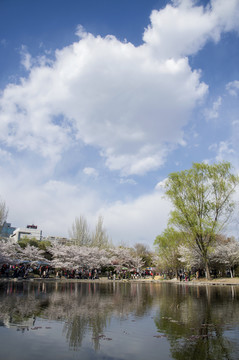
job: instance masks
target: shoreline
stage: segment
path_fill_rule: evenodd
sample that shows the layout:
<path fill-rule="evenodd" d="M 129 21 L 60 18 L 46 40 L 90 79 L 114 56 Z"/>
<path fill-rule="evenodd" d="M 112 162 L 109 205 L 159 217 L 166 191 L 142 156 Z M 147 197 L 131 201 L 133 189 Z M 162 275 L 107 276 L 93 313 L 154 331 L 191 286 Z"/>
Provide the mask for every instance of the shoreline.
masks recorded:
<path fill-rule="evenodd" d="M 150 278 L 140 279 L 120 279 L 122 280 L 117 279 L 113 280 L 105 278 L 95 279 L 77 279 L 57 278 L 54 277 L 50 278 L 26 278 L 28 279 L 20 278 L 0 278 L 0 284 L 10 282 L 18 283 L 23 282 L 48 282 L 71 283 L 128 283 L 146 283 L 157 284 L 170 283 L 175 285 L 188 286 L 204 286 L 208 285 L 215 286 L 239 286 L 239 278 L 222 278 L 210 280 L 204 279 L 200 279 L 196 280 L 194 279 L 190 281 L 180 281 L 176 279 L 166 280 L 168 279 L 154 279 Z"/>

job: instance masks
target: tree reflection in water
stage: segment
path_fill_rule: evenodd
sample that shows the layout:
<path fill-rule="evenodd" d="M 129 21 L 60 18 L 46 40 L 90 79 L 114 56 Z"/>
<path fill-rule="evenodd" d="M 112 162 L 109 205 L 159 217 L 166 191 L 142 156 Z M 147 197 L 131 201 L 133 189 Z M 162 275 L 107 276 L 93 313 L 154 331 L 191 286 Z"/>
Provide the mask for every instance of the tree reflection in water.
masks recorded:
<path fill-rule="evenodd" d="M 111 340 L 104 336 L 104 332 L 113 315 L 124 320 L 130 314 L 142 317 L 151 308 L 153 300 L 153 294 L 141 283 L 114 283 L 116 282 L 101 284 L 92 282 L 90 283 L 76 283 L 72 282 L 60 283 L 53 283 L 42 282 L 38 284 L 20 282 L 18 283 L 11 282 L 6 284 L 5 288 L 0 294 L 0 319 L 2 323 L 8 326 L 19 325 L 23 329 L 28 326 L 34 326 L 34 319 L 37 317 L 50 320 L 57 320 L 64 321 L 64 332 L 71 348 L 78 349 L 81 345 L 84 337 L 90 330 L 95 351 L 99 349 L 100 339 L 104 339 Z"/>
<path fill-rule="evenodd" d="M 171 353 L 173 358 L 179 360 L 196 359 L 200 360 L 223 359 L 234 359 L 238 358 L 238 344 L 232 342 L 229 338 L 225 336 L 225 331 L 234 326 L 238 326 L 239 312 L 239 289 L 234 287 L 227 287 L 197 286 L 178 285 L 169 287 L 163 287 L 159 303 L 160 305 L 160 311 L 155 319 L 155 323 L 159 332 L 166 335 L 171 345 Z M 237 357 L 234 356 L 237 352 Z"/>
<path fill-rule="evenodd" d="M 0 324 L 9 327 L 15 326 L 18 330 L 34 330 L 39 319 L 63 322 L 63 332 L 71 350 L 78 350 L 82 347 L 84 339 L 88 339 L 96 351 L 100 350 L 100 345 L 105 340 L 112 340 L 107 333 L 113 319 L 118 319 L 114 328 L 114 347 L 122 341 L 126 343 L 132 341 L 132 328 L 134 333 L 134 342 L 143 341 L 148 342 L 152 360 L 158 354 L 158 350 L 170 343 L 171 355 L 166 359 L 186 360 L 237 359 L 239 348 L 233 336 L 238 333 L 239 313 L 239 287 L 189 286 L 185 284 L 146 283 L 134 282 L 129 283 L 113 282 L 106 283 L 86 282 L 48 282 L 40 281 L 39 283 L 25 281 L 0 283 Z M 126 320 L 124 323 L 131 327 L 131 337 L 126 335 L 120 340 L 122 333 L 120 327 L 121 320 Z M 144 319 L 154 318 L 150 321 L 137 321 Z M 147 327 L 140 329 L 146 323 Z M 130 322 L 136 320 L 136 324 Z"/>

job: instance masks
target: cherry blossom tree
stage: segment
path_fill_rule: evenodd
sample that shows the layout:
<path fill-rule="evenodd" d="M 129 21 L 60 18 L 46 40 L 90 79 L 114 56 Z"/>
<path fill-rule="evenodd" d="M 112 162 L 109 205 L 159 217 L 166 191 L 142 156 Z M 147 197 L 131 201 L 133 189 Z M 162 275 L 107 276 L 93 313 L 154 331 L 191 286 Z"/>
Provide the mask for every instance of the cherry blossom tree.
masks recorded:
<path fill-rule="evenodd" d="M 184 245 L 180 245 L 178 249 L 178 253 L 179 255 L 178 259 L 186 268 L 190 269 L 194 268 L 196 269 L 200 269 L 204 267 L 204 264 L 203 259 L 199 251 L 196 250 L 198 249 L 194 247 L 190 247 L 190 248 Z"/>
<path fill-rule="evenodd" d="M 122 267 L 126 267 L 130 269 L 133 268 L 137 268 L 141 269 L 144 264 L 144 263 L 140 257 L 136 256 L 133 255 L 133 253 L 132 249 L 127 248 L 123 247 L 116 247 L 118 248 L 111 249 L 109 250 L 110 256 L 109 255 L 111 265 L 112 265 L 117 269 L 121 271 Z"/>
<path fill-rule="evenodd" d="M 28 244 L 25 248 L 20 248 L 19 253 L 21 260 L 28 261 L 32 264 L 32 263 L 45 260 L 44 255 L 43 257 L 44 251 L 34 246 L 32 246 Z"/>
<path fill-rule="evenodd" d="M 96 247 L 91 247 L 81 246 L 81 247 L 73 245 L 71 246 L 55 244 L 47 249 L 51 254 L 53 258 L 52 265 L 57 268 L 63 268 L 71 270 L 79 268 L 89 269 L 96 268 L 96 269 L 106 265 L 108 262 L 108 255 L 105 249 L 101 249 L 101 250 Z"/>
<path fill-rule="evenodd" d="M 6 263 L 11 264 L 17 262 L 21 257 L 20 253 L 21 249 L 19 245 L 11 242 L 2 240 L 1 242 L 0 240 L 0 262 L 1 264 Z"/>
<path fill-rule="evenodd" d="M 86 269 L 99 269 L 106 266 L 113 266 L 117 269 L 122 269 L 122 267 L 133 268 L 141 268 L 144 264 L 141 258 L 133 255 L 131 249 L 123 248 L 117 248 L 99 249 L 98 247 L 94 247 L 78 246 L 74 245 L 70 246 L 57 244 L 53 244 L 53 246 L 47 248 L 48 252 L 52 255 L 52 265 L 56 268 L 64 268 L 70 270 L 81 268 Z"/>
<path fill-rule="evenodd" d="M 76 263 L 75 259 L 76 255 L 74 251 L 75 247 L 76 246 L 72 246 L 62 245 L 56 243 L 46 249 L 51 254 L 53 259 L 52 259 L 51 263 L 53 267 L 58 268 L 74 269 L 76 265 Z"/>
<path fill-rule="evenodd" d="M 212 260 L 220 265 L 225 266 L 230 272 L 231 277 L 233 277 L 235 268 L 239 265 L 239 242 L 233 238 L 228 238 L 230 239 L 225 240 L 218 244 L 214 251 L 212 255 Z"/>

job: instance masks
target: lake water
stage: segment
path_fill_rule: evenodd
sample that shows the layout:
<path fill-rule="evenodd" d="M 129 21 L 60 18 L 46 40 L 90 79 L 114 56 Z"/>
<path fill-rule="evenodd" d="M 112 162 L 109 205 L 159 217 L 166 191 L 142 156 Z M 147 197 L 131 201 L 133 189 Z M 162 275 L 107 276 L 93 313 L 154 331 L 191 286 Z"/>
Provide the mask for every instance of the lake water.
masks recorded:
<path fill-rule="evenodd" d="M 239 359 L 239 287 L 233 286 L 191 286 L 184 284 L 152 283 L 144 283 L 136 282 L 128 283 L 112 282 L 108 283 L 82 282 L 45 282 L 19 281 L 0 283 L 0 360 L 37 360 L 100 359 L 109 360 L 114 359 L 121 360 L 125 359 L 134 360 L 158 359 L 202 360 Z"/>

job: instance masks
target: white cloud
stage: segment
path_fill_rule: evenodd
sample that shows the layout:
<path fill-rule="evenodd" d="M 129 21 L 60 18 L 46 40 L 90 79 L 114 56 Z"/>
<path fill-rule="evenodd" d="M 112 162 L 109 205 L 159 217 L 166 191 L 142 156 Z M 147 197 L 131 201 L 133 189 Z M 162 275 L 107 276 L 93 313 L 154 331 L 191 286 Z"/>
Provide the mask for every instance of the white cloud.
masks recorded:
<path fill-rule="evenodd" d="M 150 48 L 150 50 L 155 52 L 162 58 L 178 58 L 194 54 L 200 50 L 204 46 L 207 41 L 212 40 L 216 42 L 220 40 L 221 33 L 226 31 L 239 30 L 238 17 L 239 19 L 239 4 L 237 0 L 212 0 L 206 9 L 202 6 L 194 6 L 195 1 L 189 0 L 174 1 L 174 6 L 168 5 L 162 10 L 154 10 L 150 16 L 151 23 L 146 30 L 144 34 L 144 40 Z"/>
<path fill-rule="evenodd" d="M 37 152 L 46 157 L 50 157 L 53 162 L 58 162 L 62 153 L 69 144 L 80 140 L 99 149 L 109 169 L 121 171 L 123 175 L 142 174 L 160 167 L 164 162 L 169 150 L 180 144 L 184 144 L 183 128 L 188 122 L 190 113 L 207 92 L 207 86 L 200 81 L 200 72 L 192 71 L 185 56 L 195 53 L 210 39 L 217 41 L 220 37 L 221 32 L 238 28 L 235 17 L 238 13 L 239 3 L 233 0 L 228 0 L 225 4 L 222 0 L 212 1 L 211 7 L 205 8 L 193 5 L 193 1 L 178 1 L 176 6 L 167 5 L 165 9 L 151 12 L 151 24 L 145 31 L 143 38 L 145 43 L 137 48 L 131 43 L 120 42 L 113 36 L 95 37 L 79 27 L 77 31 L 80 40 L 55 52 L 55 61 L 49 60 L 45 56 L 34 59 L 24 50 L 23 64 L 30 73 L 28 78 L 22 79 L 18 85 L 9 85 L 3 92 L 0 103 L 1 109 L 0 141 L 7 141 L 7 145 L 15 147 L 19 150 L 26 149 Z"/>
<path fill-rule="evenodd" d="M 134 179 L 128 178 L 121 178 L 120 180 L 120 184 L 124 184 L 137 185 L 137 183 Z"/>
<path fill-rule="evenodd" d="M 95 169 L 91 167 L 87 167 L 83 169 L 83 172 L 84 174 L 95 178 L 98 177 L 98 171 Z"/>
<path fill-rule="evenodd" d="M 212 8 L 212 12 L 214 16 L 216 23 L 216 27 L 218 27 L 221 31 L 225 31 L 225 32 L 234 30 L 239 31 L 239 24 L 238 20 L 239 16 L 239 5 L 238 0 L 211 0 Z"/>
<path fill-rule="evenodd" d="M 212 108 L 210 109 L 206 109 L 205 111 L 205 115 L 208 120 L 214 119 L 218 118 L 219 114 L 219 110 L 222 103 L 222 99 L 220 95 L 217 100 L 214 102 L 213 103 Z"/>
<path fill-rule="evenodd" d="M 2 196 L 6 202 L 9 209 L 9 214 L 8 218 L 14 226 L 25 226 L 28 222 L 32 222 L 39 226 L 43 232 L 43 236 L 49 235 L 68 236 L 68 231 L 72 224 L 76 216 L 84 215 L 91 221 L 95 216 L 96 209 L 98 209 L 101 203 L 99 195 L 91 188 L 84 187 L 81 185 L 72 185 L 64 181 L 49 180 L 41 181 L 41 170 L 36 174 L 32 171 L 28 169 L 23 169 L 19 174 L 17 168 L 13 169 L 13 173 L 9 173 L 5 168 L 1 169 L 0 187 Z"/>
<path fill-rule="evenodd" d="M 239 81 L 237 80 L 230 82 L 226 85 L 226 89 L 229 93 L 229 94 L 233 96 L 237 96 L 239 91 Z"/>
<path fill-rule="evenodd" d="M 137 47 L 126 41 L 121 42 L 113 36 L 101 37 L 90 34 L 80 27 L 77 31 L 80 40 L 55 52 L 55 58 L 47 58 L 47 52 L 34 60 L 24 47 L 22 62 L 29 74 L 14 84 L 10 84 L 0 93 L 0 124 L 1 168 L 0 187 L 10 210 L 9 215 L 13 224 L 23 226 L 27 221 L 37 223 L 46 234 L 67 235 L 67 230 L 76 216 L 83 214 L 93 222 L 99 212 L 104 216 L 106 226 L 114 241 L 151 242 L 165 227 L 170 206 L 161 196 L 159 184 L 152 193 L 131 200 L 111 203 L 101 194 L 73 179 L 68 183 L 71 174 L 64 180 L 54 180 L 54 176 L 62 179 L 66 173 L 64 155 L 73 149 L 79 157 L 79 163 L 89 148 L 101 156 L 110 170 L 119 172 L 129 183 L 131 175 L 142 175 L 163 165 L 170 151 L 178 146 L 185 146 L 184 129 L 190 120 L 191 113 L 203 100 L 209 88 L 202 80 L 200 70 L 192 70 L 186 56 L 197 53 L 209 40 L 218 41 L 223 31 L 238 30 L 238 15 L 239 3 L 235 0 L 215 0 L 206 8 L 194 6 L 192 0 L 175 1 L 162 10 L 152 12 L 150 25 L 145 31 L 142 45 Z M 87 176 L 97 176 L 97 171 L 92 167 L 85 167 L 83 171 Z M 221 144 L 218 154 L 231 153 L 231 147 Z M 213 117 L 217 116 L 220 103 L 219 99 L 214 105 Z M 235 82 L 227 88 L 236 90 L 237 86 Z"/>
<path fill-rule="evenodd" d="M 210 145 L 209 150 L 216 152 L 217 154 L 215 158 L 215 160 L 219 162 L 227 160 L 227 161 L 231 161 L 231 160 L 234 156 L 235 152 L 233 148 L 233 144 L 229 141 L 222 141 L 218 144 L 214 143 L 215 144 Z"/>
<path fill-rule="evenodd" d="M 224 140 L 217 143 L 213 143 L 209 148 L 209 150 L 214 152 L 215 154 L 214 158 L 211 158 L 209 162 L 211 163 L 217 161 L 226 161 L 230 162 L 237 173 L 239 173 L 239 162 L 238 157 L 239 147 L 238 143 L 239 135 L 239 120 L 235 120 L 231 122 L 231 127 L 229 127 L 230 133 L 229 131 L 229 136 L 224 138 Z"/>
<path fill-rule="evenodd" d="M 232 148 L 232 144 L 228 143 L 229 142 L 221 141 L 218 148 L 218 154 L 216 158 L 217 161 L 224 161 L 227 157 L 232 155 L 233 153 L 234 155 L 234 149 Z"/>
<path fill-rule="evenodd" d="M 5 150 L 0 148 L 0 155 L 1 161 L 6 161 L 10 162 L 12 160 L 12 156 L 11 152 Z"/>
<path fill-rule="evenodd" d="M 155 187 L 155 190 L 160 191 L 162 192 L 165 188 L 166 183 L 167 179 L 167 178 L 157 183 Z"/>
<path fill-rule="evenodd" d="M 142 174 L 152 169 L 158 168 L 165 160 L 168 144 L 175 145 L 183 142 L 182 128 L 187 122 L 190 112 L 207 91 L 207 86 L 199 81 L 199 73 L 191 71 L 187 59 L 161 61 L 150 56 L 144 47 L 137 48 L 130 44 L 121 43 L 113 37 L 100 38 L 87 34 L 84 38 L 70 46 L 56 52 L 56 62 L 51 66 L 36 66 L 32 68 L 28 79 L 22 79 L 20 85 L 10 85 L 4 90 L 1 102 L 1 139 L 7 139 L 7 145 L 38 152 L 43 156 L 50 157 L 57 162 L 67 146 L 78 139 L 89 145 L 100 148 L 102 156 L 106 157 L 106 165 L 113 170 L 121 170 L 123 174 Z M 58 121 L 59 117 L 65 121 Z"/>
<path fill-rule="evenodd" d="M 118 244 L 122 241 L 132 246 L 137 242 L 141 242 L 148 243 L 151 247 L 156 236 L 163 231 L 166 226 L 170 209 L 170 204 L 166 200 L 162 198 L 162 193 L 155 191 L 137 198 L 125 201 L 121 201 L 109 202 L 102 198 L 99 193 L 90 188 L 84 187 L 80 185 L 71 185 L 66 182 L 50 180 L 38 185 L 35 180 L 31 178 L 32 173 L 28 170 L 23 170 L 21 174 L 15 173 L 13 178 L 5 169 L 1 169 L 0 187 L 4 195 L 4 199 L 9 207 L 9 220 L 15 226 L 25 226 L 28 222 L 37 224 L 43 232 L 43 236 L 51 235 L 64 236 L 69 236 L 68 232 L 76 216 L 84 215 L 88 221 L 89 225 L 93 229 L 99 214 L 103 215 L 104 221 L 104 225 L 113 241 L 114 244 Z M 38 173 L 36 177 L 40 177 Z"/>
<path fill-rule="evenodd" d="M 21 63 L 25 68 L 28 72 L 31 69 L 32 65 L 32 58 L 28 51 L 27 50 L 26 46 L 22 45 L 21 52 Z"/>
<path fill-rule="evenodd" d="M 106 207 L 102 207 L 98 212 L 103 215 L 105 225 L 111 235 L 118 243 L 122 242 L 131 245 L 133 245 L 138 242 L 148 244 L 152 247 L 155 237 L 163 232 L 163 231 L 167 225 L 168 217 L 171 207 L 170 203 L 162 197 L 162 195 L 156 191 L 150 194 L 142 196 L 134 200 L 124 203 L 120 201 Z"/>
<path fill-rule="evenodd" d="M 86 144 L 98 148 L 110 170 L 120 170 L 123 175 L 142 174 L 159 167 L 165 162 L 168 151 L 178 145 L 184 143 L 183 128 L 188 122 L 190 113 L 207 92 L 207 86 L 200 81 L 200 72 L 192 71 L 185 55 L 191 54 L 199 50 L 210 37 L 217 38 L 216 34 L 230 27 L 225 25 L 229 18 L 224 19 L 218 4 L 213 1 L 212 8 L 206 10 L 202 7 L 192 6 L 192 2 L 186 1 L 175 7 L 169 5 L 161 11 L 154 11 L 151 16 L 151 26 L 145 30 L 143 45 L 136 47 L 130 43 L 121 42 L 113 36 L 95 37 L 82 30 L 78 30 L 79 41 L 55 52 L 55 60 L 50 62 L 45 58 L 33 59 L 25 52 L 24 65 L 30 72 L 28 78 L 22 79 L 18 85 L 10 85 L 4 90 L 1 100 L 1 139 L 7 139 L 7 144 L 20 150 L 27 149 L 34 151 L 57 162 L 65 148 L 79 140 Z M 230 2 L 231 18 L 236 5 Z"/>

